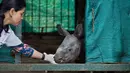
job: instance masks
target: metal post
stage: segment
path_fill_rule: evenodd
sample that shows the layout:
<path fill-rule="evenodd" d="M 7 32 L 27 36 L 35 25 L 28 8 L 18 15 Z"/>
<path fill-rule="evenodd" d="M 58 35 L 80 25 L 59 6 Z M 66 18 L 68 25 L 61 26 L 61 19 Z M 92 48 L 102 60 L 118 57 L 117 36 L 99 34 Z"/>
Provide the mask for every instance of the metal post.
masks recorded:
<path fill-rule="evenodd" d="M 18 38 L 21 39 L 22 39 L 22 24 L 21 26 L 22 22 L 21 24 L 15 27 L 15 32 L 16 36 L 20 37 Z M 16 64 L 21 63 L 21 58 L 19 53 L 16 53 L 15 56 L 15 62 Z"/>

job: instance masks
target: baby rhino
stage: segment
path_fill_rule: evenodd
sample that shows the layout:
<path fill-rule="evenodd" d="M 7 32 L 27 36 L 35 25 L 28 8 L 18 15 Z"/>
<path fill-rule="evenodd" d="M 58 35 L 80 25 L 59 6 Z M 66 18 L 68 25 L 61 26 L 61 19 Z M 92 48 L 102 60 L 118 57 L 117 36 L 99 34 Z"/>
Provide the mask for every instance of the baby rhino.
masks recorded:
<path fill-rule="evenodd" d="M 79 55 L 80 54 L 81 44 L 80 39 L 83 34 L 83 29 L 82 24 L 78 24 L 73 34 L 71 34 L 63 28 L 62 29 L 61 25 L 57 25 L 58 31 L 60 35 L 65 36 L 64 40 L 63 41 L 59 47 L 58 48 L 55 54 L 54 59 L 57 63 L 70 63 L 74 62 Z"/>

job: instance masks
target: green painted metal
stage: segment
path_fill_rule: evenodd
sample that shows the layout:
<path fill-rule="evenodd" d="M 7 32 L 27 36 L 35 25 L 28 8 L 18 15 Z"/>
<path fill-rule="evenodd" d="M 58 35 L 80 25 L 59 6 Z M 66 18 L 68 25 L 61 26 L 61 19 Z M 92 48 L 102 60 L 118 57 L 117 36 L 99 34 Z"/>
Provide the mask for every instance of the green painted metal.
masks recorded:
<path fill-rule="evenodd" d="M 0 71 L 130 71 L 130 64 L 55 64 L 57 65 L 51 64 L 0 64 Z"/>

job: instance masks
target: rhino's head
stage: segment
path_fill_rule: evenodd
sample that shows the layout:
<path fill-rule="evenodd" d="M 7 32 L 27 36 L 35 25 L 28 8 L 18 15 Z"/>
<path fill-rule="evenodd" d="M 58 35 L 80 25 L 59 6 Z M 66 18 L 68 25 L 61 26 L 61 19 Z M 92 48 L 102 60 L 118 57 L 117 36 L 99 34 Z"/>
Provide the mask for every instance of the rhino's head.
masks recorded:
<path fill-rule="evenodd" d="M 59 47 L 58 48 L 55 54 L 54 59 L 57 63 L 67 63 L 72 62 L 78 57 L 80 52 L 80 48 L 81 44 L 79 39 L 80 37 L 83 33 L 82 30 L 83 32 L 82 24 L 78 24 L 74 33 L 72 34 L 71 34 L 59 25 L 57 26 L 59 34 L 65 36 L 64 40 L 63 41 Z"/>

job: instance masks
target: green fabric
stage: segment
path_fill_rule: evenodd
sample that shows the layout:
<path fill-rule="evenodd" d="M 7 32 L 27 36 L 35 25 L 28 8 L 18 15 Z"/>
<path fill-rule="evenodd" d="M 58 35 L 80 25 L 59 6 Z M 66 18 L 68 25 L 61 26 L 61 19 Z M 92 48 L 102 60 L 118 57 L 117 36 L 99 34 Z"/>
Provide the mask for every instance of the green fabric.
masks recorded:
<path fill-rule="evenodd" d="M 121 1 L 121 0 L 120 1 L 119 5 L 120 3 L 120 12 L 121 18 L 120 19 L 121 25 L 122 27 L 121 26 L 122 30 L 122 43 L 123 53 L 122 62 L 130 62 L 130 0 Z"/>
<path fill-rule="evenodd" d="M 86 28 L 85 36 L 86 36 L 85 40 L 86 46 L 85 44 L 86 50 L 86 62 L 111 62 L 109 63 L 118 62 L 129 62 L 130 60 L 130 0 L 124 0 L 126 1 L 120 0 L 87 0 L 86 8 L 85 23 L 85 30 Z M 93 18 L 94 20 L 94 25 L 93 22 Z M 92 8 L 94 9 L 92 12 Z M 95 15 L 92 15 L 93 14 Z"/>
<path fill-rule="evenodd" d="M 2 45 L 1 47 L 0 45 L 0 62 L 9 63 L 15 63 L 15 59 L 11 54 L 12 48 L 7 47 L 6 45 Z M 12 30 L 15 30 L 15 27 L 11 25 Z"/>
<path fill-rule="evenodd" d="M 13 49 L 6 47 L 8 46 L 4 45 L 0 47 L 0 62 L 9 63 L 14 63 L 15 61 L 13 56 L 11 56 L 11 50 Z"/>

